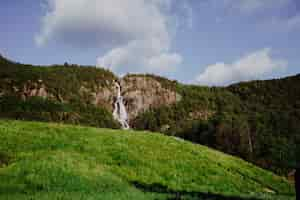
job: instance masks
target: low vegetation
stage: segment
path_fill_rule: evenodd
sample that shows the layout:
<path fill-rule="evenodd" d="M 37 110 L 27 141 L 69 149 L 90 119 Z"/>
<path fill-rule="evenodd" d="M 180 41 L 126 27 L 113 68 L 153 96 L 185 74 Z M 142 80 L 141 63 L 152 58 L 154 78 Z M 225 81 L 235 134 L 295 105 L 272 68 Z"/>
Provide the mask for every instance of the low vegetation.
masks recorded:
<path fill-rule="evenodd" d="M 189 142 L 155 133 L 92 128 L 48 123 L 11 121 L 1 120 L 0 125 L 0 199 L 34 199 L 38 200 L 51 199 L 175 199 L 270 199 L 282 199 L 286 200 L 294 198 L 293 186 L 285 179 L 257 167 L 242 160 L 208 148 L 204 146 L 193 144 Z"/>
<path fill-rule="evenodd" d="M 98 107 L 91 105 L 87 104 L 73 103 L 62 103 L 55 101 L 38 97 L 31 97 L 23 100 L 18 97 L 14 96 L 4 96 L 0 98 L 0 118 L 10 118 L 20 120 L 42 121 L 47 122 L 61 122 L 69 124 L 78 124 L 89 126 L 101 127 L 114 128 L 120 128 L 120 125 L 113 118 L 111 113 L 104 108 Z"/>

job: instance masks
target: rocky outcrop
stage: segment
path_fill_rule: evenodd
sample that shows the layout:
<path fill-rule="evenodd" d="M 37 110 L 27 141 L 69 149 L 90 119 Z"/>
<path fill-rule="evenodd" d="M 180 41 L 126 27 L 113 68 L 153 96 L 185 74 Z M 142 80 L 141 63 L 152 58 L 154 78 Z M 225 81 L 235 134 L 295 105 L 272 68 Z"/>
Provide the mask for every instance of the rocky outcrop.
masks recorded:
<path fill-rule="evenodd" d="M 0 97 L 8 95 L 13 95 L 18 96 L 22 99 L 25 100 L 31 97 L 35 97 L 35 96 L 43 98 L 54 99 L 54 95 L 50 94 L 47 89 L 46 85 L 43 82 L 43 80 L 34 81 L 28 80 L 21 85 L 16 84 L 13 80 L 8 79 L 4 79 L 1 83 L 0 92 Z"/>
<path fill-rule="evenodd" d="M 147 110 L 150 108 L 155 108 L 164 105 L 170 105 L 175 103 L 181 100 L 181 96 L 174 90 L 163 87 L 161 83 L 155 79 L 148 76 L 144 76 L 128 76 L 121 80 L 122 94 L 124 98 L 126 107 L 129 114 L 129 119 L 135 118 L 138 114 Z"/>
<path fill-rule="evenodd" d="M 113 111 L 112 106 L 112 104 L 114 99 L 115 93 L 113 88 L 101 88 L 96 92 L 92 93 L 93 99 L 93 104 L 98 106 L 105 105 L 105 107 L 109 108 L 109 110 Z"/>
<path fill-rule="evenodd" d="M 16 93 L 21 92 L 21 98 L 25 100 L 26 98 L 36 96 L 44 98 L 53 98 L 53 95 L 50 95 L 47 91 L 46 87 L 42 80 L 39 80 L 36 82 L 27 81 L 27 83 L 23 85 L 23 88 L 21 90 L 15 86 L 13 88 Z"/>
<path fill-rule="evenodd" d="M 119 80 L 122 94 L 128 115 L 129 121 L 135 118 L 138 114 L 151 108 L 155 108 L 164 105 L 171 105 L 181 100 L 181 96 L 174 89 L 165 87 L 160 81 L 153 77 L 141 75 L 136 75 L 134 76 L 127 76 Z M 104 86 L 94 84 L 82 83 L 76 94 L 82 103 L 92 104 L 96 106 L 104 107 L 110 111 L 113 112 L 114 103 L 117 96 L 117 89 L 113 81 L 110 81 Z M 12 82 L 7 82 L 8 90 L 0 91 L 0 96 L 13 93 L 18 95 L 24 100 L 35 96 L 66 103 L 70 100 L 67 99 L 74 94 L 65 93 L 64 95 L 55 90 L 47 88 L 47 84 L 42 80 L 30 81 L 32 80 L 28 80 L 18 87 Z"/>
<path fill-rule="evenodd" d="M 81 86 L 80 90 L 79 91 L 79 95 L 83 98 L 81 99 L 85 99 L 85 102 L 97 106 L 105 107 L 107 109 L 112 112 L 113 110 L 113 104 L 116 91 L 112 84 L 110 83 L 105 87 L 103 87 L 99 85 L 96 86 L 96 85 L 92 88 Z"/>
<path fill-rule="evenodd" d="M 154 78 L 147 76 L 139 75 L 141 76 L 128 76 L 123 78 L 119 80 L 122 94 L 128 114 L 129 121 L 135 118 L 138 114 L 147 110 L 150 108 L 155 108 L 164 105 L 170 105 L 175 103 L 181 100 L 181 96 L 174 90 L 169 88 L 165 88 L 159 81 Z M 112 112 L 114 108 L 114 102 L 116 101 L 117 93 L 117 89 L 114 84 L 115 83 L 111 82 L 107 84 L 107 87 L 98 86 L 93 89 L 82 86 L 80 89 L 80 96 L 90 96 L 90 103 L 97 106 L 103 106 Z"/>
<path fill-rule="evenodd" d="M 154 78 L 150 76 L 146 76 L 140 75 L 141 76 L 134 75 L 136 76 L 127 76 L 119 80 L 122 94 L 128 114 L 129 121 L 135 118 L 138 114 L 147 110 L 150 108 L 155 108 L 164 105 L 170 105 L 175 103 L 181 100 L 181 96 L 173 89 L 164 87 L 159 81 Z M 112 112 L 114 103 L 116 101 L 117 91 L 114 82 L 107 83 L 107 87 L 97 87 L 93 89 L 87 88 L 82 86 L 80 90 L 81 96 L 85 96 L 90 95 L 91 101 L 89 102 L 97 106 L 103 106 Z"/>

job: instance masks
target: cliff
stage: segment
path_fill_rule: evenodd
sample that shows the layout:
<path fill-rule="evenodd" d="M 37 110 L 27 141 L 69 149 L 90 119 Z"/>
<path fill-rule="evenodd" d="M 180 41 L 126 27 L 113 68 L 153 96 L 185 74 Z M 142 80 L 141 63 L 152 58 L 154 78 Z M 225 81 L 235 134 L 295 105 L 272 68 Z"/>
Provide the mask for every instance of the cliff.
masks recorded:
<path fill-rule="evenodd" d="M 157 77 L 148 75 L 129 75 L 121 79 L 108 71 L 91 67 L 80 67 L 76 65 L 54 66 L 46 67 L 23 65 L 11 62 L 7 60 L 3 60 L 2 65 L 0 65 L 0 96 L 15 96 L 25 101 L 33 97 L 37 97 L 68 104 L 74 102 L 78 102 L 81 104 L 90 105 L 107 109 L 110 113 L 113 111 L 117 93 L 114 81 L 118 80 L 121 84 L 122 94 L 128 113 L 130 121 L 141 113 L 151 108 L 155 108 L 166 105 L 170 105 L 180 101 L 181 97 L 176 91 L 175 88 L 167 87 L 158 80 Z"/>
<path fill-rule="evenodd" d="M 163 87 L 163 85 L 153 77 L 149 76 L 141 75 L 130 76 L 130 75 L 122 79 L 121 80 L 122 94 L 124 98 L 126 107 L 129 114 L 129 120 L 133 119 L 141 113 L 145 112 L 151 108 L 157 108 L 163 106 L 171 105 L 181 100 L 181 96 L 177 93 L 175 89 L 167 88 Z"/>

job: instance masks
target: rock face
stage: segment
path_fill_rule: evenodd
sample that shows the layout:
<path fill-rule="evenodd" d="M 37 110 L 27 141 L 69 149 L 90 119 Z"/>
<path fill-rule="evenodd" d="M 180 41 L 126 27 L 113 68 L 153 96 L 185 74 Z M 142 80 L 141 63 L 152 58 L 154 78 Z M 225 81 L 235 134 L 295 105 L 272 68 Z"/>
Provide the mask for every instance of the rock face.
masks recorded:
<path fill-rule="evenodd" d="M 136 117 L 140 113 L 145 111 L 151 108 L 155 108 L 164 105 L 170 105 L 180 101 L 181 97 L 174 89 L 164 87 L 161 82 L 154 78 L 155 77 L 140 75 L 133 76 L 127 76 L 119 80 L 121 88 L 121 92 L 128 115 L 129 122 Z M 47 88 L 47 84 L 45 84 L 43 80 L 38 80 L 34 81 L 28 80 L 18 87 L 11 83 L 7 83 L 9 90 L 0 88 L 0 96 L 11 93 L 17 94 L 21 98 L 24 100 L 36 96 L 61 102 L 68 103 L 70 96 L 74 95 L 74 94 L 54 92 L 53 88 Z M 105 87 L 95 84 L 92 86 L 88 84 L 82 83 L 76 94 L 82 103 L 91 104 L 98 106 L 104 107 L 113 113 L 114 108 L 114 104 L 116 100 L 118 92 L 117 88 L 115 86 L 114 82 L 108 82 Z"/>
<path fill-rule="evenodd" d="M 162 84 L 154 78 L 147 76 L 140 75 L 142 76 L 128 76 L 123 78 L 119 80 L 121 88 L 121 93 L 124 99 L 125 104 L 128 115 L 129 122 L 136 117 L 139 113 L 144 112 L 150 108 L 155 108 L 164 105 L 170 105 L 175 103 L 181 100 L 181 96 L 175 91 L 171 89 L 164 88 Z M 97 106 L 103 106 L 109 110 L 109 111 L 113 112 L 114 108 L 114 104 L 116 100 L 118 91 L 113 82 L 109 83 L 107 87 L 98 87 L 93 91 L 90 89 L 85 87 L 81 87 L 80 92 L 82 96 L 90 96 L 90 102 Z"/>
<path fill-rule="evenodd" d="M 48 93 L 44 84 L 42 80 L 38 80 L 38 82 L 33 82 L 29 81 L 25 84 L 24 85 L 21 91 L 21 95 L 22 99 L 27 99 L 25 98 L 36 96 L 44 98 L 52 98 L 53 96 L 49 94 Z M 13 88 L 15 92 L 19 92 L 19 89 L 15 87 L 13 87 Z"/>
<path fill-rule="evenodd" d="M 85 97 L 86 100 L 87 98 L 87 103 L 94 104 L 92 105 L 104 107 L 110 111 L 112 112 L 113 110 L 113 103 L 117 92 L 115 88 L 112 83 L 109 83 L 106 87 L 96 86 L 93 89 L 91 88 L 86 87 L 82 86 L 81 87 L 79 92 L 81 97 Z"/>
<path fill-rule="evenodd" d="M 125 104 L 127 108 L 129 115 L 129 120 L 133 119 L 140 113 L 152 108 L 158 107 L 164 105 L 170 105 L 180 101 L 181 97 L 177 92 L 163 87 L 161 83 L 153 78 L 144 76 L 129 76 L 121 80 L 122 94 L 124 96 Z"/>
<path fill-rule="evenodd" d="M 8 80 L 3 80 L 3 83 L 2 81 L 4 87 L 0 87 L 0 97 L 7 95 L 16 95 L 20 97 L 21 99 L 25 100 L 31 97 L 40 97 L 46 99 L 55 99 L 54 95 L 50 94 L 47 90 L 47 88 L 45 84 L 44 84 L 42 80 L 34 81 L 28 80 L 21 85 L 22 86 L 16 86 L 12 81 Z"/>

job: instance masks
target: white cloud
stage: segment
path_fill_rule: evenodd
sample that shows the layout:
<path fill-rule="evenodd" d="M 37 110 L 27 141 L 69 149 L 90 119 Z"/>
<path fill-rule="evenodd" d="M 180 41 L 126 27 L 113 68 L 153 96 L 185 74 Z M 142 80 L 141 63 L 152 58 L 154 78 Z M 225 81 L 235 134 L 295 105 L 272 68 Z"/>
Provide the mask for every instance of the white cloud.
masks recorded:
<path fill-rule="evenodd" d="M 168 47 L 163 44 L 161 44 L 159 40 L 155 38 L 150 39 L 130 42 L 129 44 L 125 46 L 112 49 L 112 50 L 105 55 L 97 59 L 97 65 L 102 67 L 106 67 L 120 74 L 123 74 L 128 72 L 135 73 L 143 73 L 147 72 L 152 73 L 166 74 L 164 73 L 175 71 L 178 66 L 182 61 L 182 59 L 180 55 L 176 53 L 169 53 Z"/>
<path fill-rule="evenodd" d="M 259 50 L 243 57 L 236 61 L 231 64 L 219 63 L 212 65 L 207 66 L 203 73 L 202 73 L 196 77 L 196 81 L 200 84 L 209 85 L 213 85 L 217 86 L 230 84 L 241 81 L 247 81 L 251 80 L 264 78 L 266 76 L 279 70 L 283 70 L 287 66 L 287 62 L 284 60 L 276 59 L 272 58 L 271 53 L 271 48 L 264 48 L 266 49 Z"/>
<path fill-rule="evenodd" d="M 154 71 L 160 70 L 163 72 L 172 71 L 176 70 L 176 68 L 182 61 L 182 57 L 178 54 L 175 53 L 171 54 L 165 53 L 163 53 L 158 56 L 150 58 L 149 60 L 147 64 L 148 64 L 150 71 L 156 72 Z"/>
<path fill-rule="evenodd" d="M 92 48 L 111 49 L 97 59 L 97 65 L 105 66 L 119 73 L 134 72 L 157 72 L 173 70 L 183 61 L 179 54 L 171 52 L 172 31 L 174 30 L 174 22 L 169 12 L 174 1 L 170 0 L 47 0 L 48 4 L 47 12 L 43 18 L 41 31 L 35 38 L 38 45 L 42 46 L 51 41 L 58 43 L 80 48 Z"/>
<path fill-rule="evenodd" d="M 167 42 L 168 38 L 168 33 L 166 23 L 166 17 L 160 11 L 158 2 L 163 0 L 154 0 L 151 1 L 141 0 L 64 0 L 48 0 L 49 9 L 43 20 L 43 25 L 41 33 L 36 37 L 39 44 L 44 44 L 53 39 L 76 45 L 82 46 L 82 43 L 96 46 L 114 42 L 125 42 L 134 39 L 141 39 L 154 36 L 158 37 Z M 77 40 L 78 39 L 82 40 L 82 42 Z"/>

